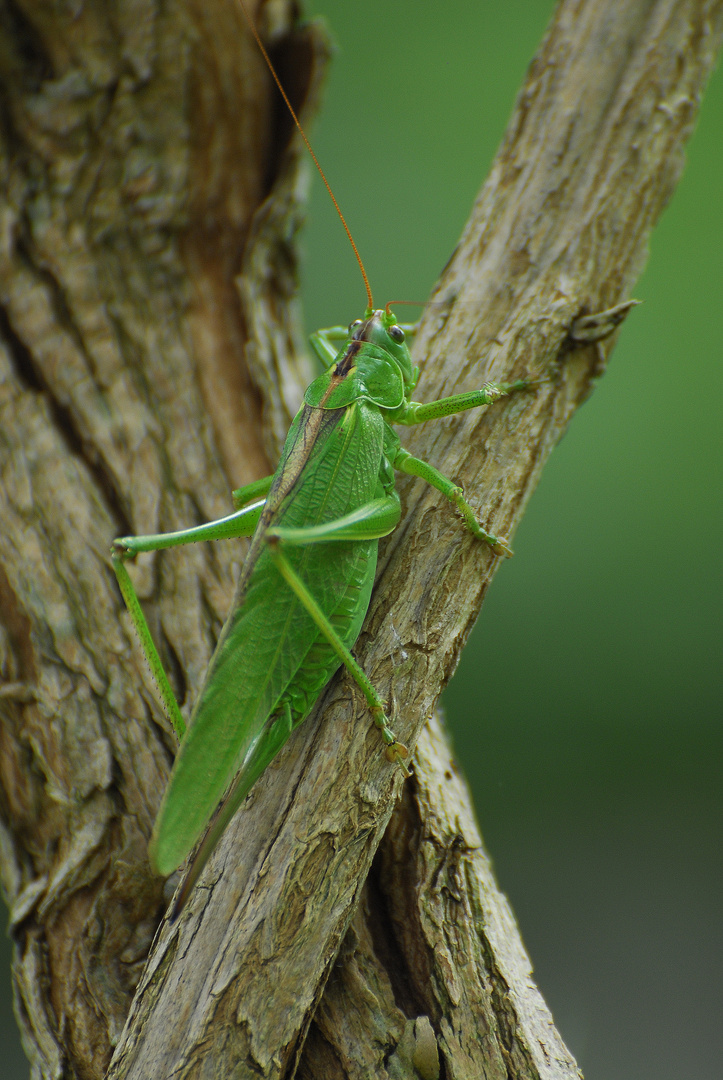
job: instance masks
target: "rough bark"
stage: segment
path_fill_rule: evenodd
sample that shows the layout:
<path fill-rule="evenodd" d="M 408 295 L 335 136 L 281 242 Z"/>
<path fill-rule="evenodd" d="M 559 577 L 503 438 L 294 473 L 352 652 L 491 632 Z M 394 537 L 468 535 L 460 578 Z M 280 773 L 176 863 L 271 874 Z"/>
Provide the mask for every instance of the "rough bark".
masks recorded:
<path fill-rule="evenodd" d="M 86 4 L 76 12 L 25 0 L 2 8 L 3 222 L 0 250 L 2 688 L 0 742 L 2 884 L 11 907 L 18 1014 L 36 1076 L 98 1077 L 122 1077 L 231 1075 L 329 1077 L 568 1078 L 578 1074 L 534 985 L 516 926 L 486 862 L 466 791 L 432 713 L 489 586 L 496 560 L 468 537 L 449 508 L 421 483 L 401 483 L 404 522 L 382 548 L 378 583 L 357 653 L 375 684 L 392 704 L 395 730 L 415 751 L 415 777 L 406 783 L 385 760 L 358 694 L 344 676 L 335 680 L 234 821 L 182 919 L 150 943 L 163 911 L 161 884 L 151 877 L 144 848 L 173 754 L 173 742 L 117 596 L 106 553 L 112 535 L 170 529 L 228 512 L 228 488 L 265 473 L 307 378 L 297 347 L 293 242 L 303 193 L 297 149 L 233 0 Z M 465 484 L 482 521 L 510 535 L 550 451 L 601 372 L 612 341 L 583 346 L 570 337 L 575 319 L 627 299 L 645 258 L 650 230 L 671 193 L 723 26 L 721 0 L 564 0 L 530 70 L 491 174 L 440 284 L 417 346 L 424 398 L 537 372 L 546 379 L 535 392 L 410 433 L 404 444 Z M 234 544 L 140 559 L 136 579 L 180 698 L 189 706 L 229 601 Z M 260 19 L 296 101 L 312 104 L 325 47 L 318 33 L 294 31 L 290 5 L 269 2 Z"/>
<path fill-rule="evenodd" d="M 153 0 L 109 5 L 100 0 L 78 8 L 41 3 L 5 4 L 2 10 L 2 240 L 0 246 L 2 402 L 2 709 L 1 747 L 3 884 L 11 911 L 17 1012 L 36 1075 L 100 1077 L 108 1066 L 163 907 L 162 884 L 147 867 L 147 840 L 174 753 L 174 742 L 125 618 L 108 561 L 110 538 L 129 532 L 174 528 L 229 512 L 229 488 L 270 471 L 267 432 L 286 429 L 307 379 L 306 360 L 296 351 L 293 240 L 303 194 L 295 147 L 280 156 L 291 131 L 235 0 L 164 5 Z M 137 579 L 181 700 L 193 694 L 228 605 L 238 547 L 210 544 L 173 563 L 153 558 L 140 561 Z M 293 30 L 294 5 L 275 5 L 265 31 L 282 64 L 293 58 L 289 86 L 304 94 L 315 84 L 324 41 Z M 264 399 L 264 387 L 277 380 L 286 395 Z"/>

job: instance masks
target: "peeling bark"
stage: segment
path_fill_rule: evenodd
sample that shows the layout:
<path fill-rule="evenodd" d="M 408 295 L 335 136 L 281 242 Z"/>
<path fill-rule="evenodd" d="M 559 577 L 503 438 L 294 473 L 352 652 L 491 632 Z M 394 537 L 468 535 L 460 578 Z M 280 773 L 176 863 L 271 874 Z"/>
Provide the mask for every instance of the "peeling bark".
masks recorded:
<path fill-rule="evenodd" d="M 229 489 L 267 472 L 309 375 L 298 341 L 293 242 L 306 192 L 299 150 L 234 1 L 86 3 L 76 11 L 27 0 L 4 1 L 0 55 L 3 207 L 0 240 L 0 515 L 0 869 L 11 912 L 17 1011 L 35 1077 L 102 1077 L 121 1078 L 178 1075 L 345 1077 L 570 1078 L 578 1073 L 535 986 L 513 917 L 491 874 L 466 793 L 433 712 L 437 697 L 453 670 L 495 568 L 495 558 L 470 539 L 438 495 L 416 482 L 399 483 L 406 516 L 381 550 L 379 579 L 357 653 L 365 669 L 394 709 L 394 728 L 415 751 L 415 777 L 406 784 L 385 760 L 358 695 L 345 677 L 336 678 L 234 821 L 177 926 L 162 925 L 163 885 L 150 874 L 146 846 L 175 745 L 116 591 L 106 552 L 113 535 L 170 530 L 229 512 Z M 586 344 L 570 332 L 577 319 L 627 300 L 646 256 L 649 233 L 680 176 L 683 149 L 722 34 L 723 4 L 717 0 L 563 0 L 530 70 L 493 169 L 439 286 L 416 348 L 424 398 L 536 373 L 545 379 L 535 392 L 409 433 L 404 444 L 465 484 L 485 525 L 511 534 L 549 454 L 603 369 L 614 338 Z M 238 546 L 215 545 L 139 558 L 135 578 L 179 699 L 188 709 L 226 612 Z M 294 5 L 281 0 L 265 5 L 259 20 L 296 103 L 313 110 L 327 46 L 315 27 L 296 30 Z"/>

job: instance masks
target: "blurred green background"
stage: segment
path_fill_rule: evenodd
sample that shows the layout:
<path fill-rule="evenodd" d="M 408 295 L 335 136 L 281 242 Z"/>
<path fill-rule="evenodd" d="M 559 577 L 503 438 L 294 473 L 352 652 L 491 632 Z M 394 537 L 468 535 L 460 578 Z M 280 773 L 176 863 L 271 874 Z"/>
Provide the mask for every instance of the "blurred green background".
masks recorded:
<path fill-rule="evenodd" d="M 631 314 L 613 354 L 610 369 L 552 457 L 513 542 L 517 557 L 501 566 L 455 678 L 444 698 L 459 760 L 470 779 L 482 832 L 522 930 L 540 987 L 587 1080 L 720 1080 L 723 1072 L 723 830 L 720 776 L 723 759 L 723 661 L 720 653 L 723 400 L 723 79 L 719 72 L 709 85 L 681 184 L 653 236 L 649 266 L 633 293 L 646 302 Z M 377 302 L 399 297 L 423 300 L 450 255 L 504 131 L 517 91 L 555 5 L 549 0 L 450 0 L 446 3 L 313 0 L 313 10 L 325 15 L 339 45 L 313 140 L 367 265 Z M 364 302 L 359 273 L 320 185 L 316 183 L 305 244 L 304 288 L 309 329 L 358 317 Z"/>
<path fill-rule="evenodd" d="M 723 1055 L 723 806 L 719 778 L 723 749 L 720 638 L 721 438 L 723 307 L 723 77 L 711 81 L 681 185 L 654 234 L 649 268 L 633 292 L 646 303 L 633 312 L 623 330 L 610 369 L 552 457 L 514 541 L 516 559 L 503 563 L 445 702 L 460 762 L 470 779 L 485 840 L 522 929 L 540 987 L 587 1080 L 720 1080 Z M 507 122 L 519 86 L 554 6 L 551 0 L 422 0 L 307 0 L 307 12 L 325 15 L 339 45 L 312 138 L 366 262 L 377 299 L 425 297 L 451 252 Z M 351 321 L 365 305 L 358 270 L 320 183 L 315 184 L 304 245 L 304 298 L 309 329 Z M 8 1006 L 0 1021 L 4 1079 L 28 1075 Z"/>

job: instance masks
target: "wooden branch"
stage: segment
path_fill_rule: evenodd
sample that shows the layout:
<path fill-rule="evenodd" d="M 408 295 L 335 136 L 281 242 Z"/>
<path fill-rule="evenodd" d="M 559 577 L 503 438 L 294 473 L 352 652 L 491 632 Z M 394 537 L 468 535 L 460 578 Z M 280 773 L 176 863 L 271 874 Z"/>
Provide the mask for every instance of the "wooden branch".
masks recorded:
<path fill-rule="evenodd" d="M 398 878 L 382 871 L 365 893 L 369 916 L 358 915 L 325 996 L 325 987 L 403 783 L 398 773 L 385 763 L 349 680 L 339 678 L 323 697 L 320 723 L 312 716 L 259 785 L 230 831 L 181 925 L 162 930 L 110 1075 L 141 1078 L 154 1065 L 184 1076 L 196 1076 L 207 1058 L 239 1075 L 286 1076 L 301 1055 L 303 1076 L 394 1076 L 389 1056 L 415 1056 L 415 1009 L 430 1019 L 447 1076 L 569 1077 L 576 1070 L 536 992 L 529 987 L 529 968 L 503 901 L 471 872 L 478 839 L 467 828 L 440 829 L 440 848 L 426 844 L 420 809 L 429 810 L 424 780 L 449 796 L 446 820 L 455 821 L 455 797 L 447 765 L 424 744 L 418 749 L 418 774 L 381 849 L 380 867 L 395 867 L 400 835 L 410 846 L 407 882 L 454 881 L 463 923 L 461 930 L 432 890 L 420 894 L 416 911 L 400 895 Z M 503 146 L 436 296 L 447 305 L 426 319 L 417 357 L 425 366 L 425 397 L 537 371 L 551 381 L 482 415 L 469 414 L 415 434 L 407 445 L 483 496 L 480 517 L 497 532 L 511 531 L 550 451 L 599 373 L 610 343 L 573 349 L 569 331 L 576 318 L 626 299 L 644 260 L 648 236 L 680 173 L 684 143 L 721 33 L 721 6 L 709 3 L 589 3 L 563 3 L 528 77 Z M 471 541 L 433 492 L 413 483 L 404 487 L 405 519 L 383 550 L 381 574 L 358 651 L 366 670 L 391 703 L 401 738 L 413 744 L 453 668 L 494 569 L 494 559 Z M 169 1019 L 181 1002 L 187 1002 L 186 1023 L 168 1038 Z M 351 1026 L 351 1001 L 368 1003 L 361 1025 Z M 315 1016 L 314 1033 L 303 1058 L 302 1042 Z M 418 1042 L 429 1026 L 420 1020 Z"/>
<path fill-rule="evenodd" d="M 70 16 L 39 3 L 16 7 L 1 60 L 7 187 L 0 254 L 3 468 L 0 598 L 4 625 L 0 741 L 2 883 L 10 900 L 24 1037 L 39 1076 L 102 1076 L 114 1045 L 111 1077 L 223 1075 L 329 1077 L 434 1077 L 567 1078 L 578 1075 L 535 988 L 512 916 L 489 871 L 467 796 L 432 714 L 495 571 L 495 559 L 468 538 L 448 506 L 421 484 L 402 484 L 404 522 L 382 549 L 378 584 L 358 650 L 363 667 L 392 705 L 398 735 L 416 748 L 415 777 L 406 784 L 386 762 L 359 696 L 346 678 L 337 678 L 239 813 L 178 925 L 162 928 L 120 1034 L 163 904 L 144 849 L 169 766 L 173 745 L 116 595 L 105 552 L 113 534 L 170 529 L 227 511 L 227 488 L 264 471 L 306 375 L 294 361 L 293 260 L 285 238 L 294 233 L 302 193 L 294 154 L 278 161 L 268 126 L 275 106 L 233 0 L 122 8 L 97 2 Z M 535 372 L 548 381 L 485 412 L 439 422 L 404 438 L 410 449 L 464 483 L 485 525 L 512 533 L 547 456 L 602 369 L 611 342 L 579 347 L 569 338 L 574 319 L 626 300 L 644 259 L 649 232 L 679 177 L 683 148 L 721 36 L 722 3 L 710 0 L 564 0 L 530 71 L 499 154 L 421 332 L 416 359 L 423 367 L 420 398 Z M 150 557 L 139 565 L 138 581 L 180 697 L 190 704 L 227 604 L 234 552 L 212 544 L 179 560 Z M 273 5 L 266 36 L 284 46 L 287 87 L 298 74 L 298 99 L 313 94 L 323 44 L 312 34 L 293 36 L 287 9 Z M 255 421 L 262 400 L 273 434 L 268 444 Z"/>

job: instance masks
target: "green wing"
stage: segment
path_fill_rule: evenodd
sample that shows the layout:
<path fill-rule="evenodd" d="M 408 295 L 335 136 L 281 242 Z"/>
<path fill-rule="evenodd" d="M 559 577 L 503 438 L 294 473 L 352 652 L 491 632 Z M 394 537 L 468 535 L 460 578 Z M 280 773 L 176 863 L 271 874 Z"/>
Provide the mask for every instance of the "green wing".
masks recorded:
<path fill-rule="evenodd" d="M 340 662 L 276 569 L 263 537 L 270 523 L 300 528 L 332 521 L 386 492 L 388 470 L 382 455 L 384 424 L 377 409 L 360 401 L 344 410 L 324 411 L 303 407 L 289 433 L 282 458 L 239 582 L 235 606 L 223 630 L 171 775 L 151 840 L 151 859 L 160 873 L 167 874 L 181 864 L 203 832 L 229 784 L 245 765 L 252 771 L 251 784 L 309 710 Z M 368 606 L 376 566 L 377 540 L 284 547 L 288 558 L 348 648 L 356 641 Z M 308 429 L 316 427 L 312 441 Z"/>

